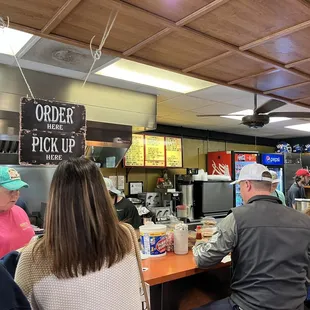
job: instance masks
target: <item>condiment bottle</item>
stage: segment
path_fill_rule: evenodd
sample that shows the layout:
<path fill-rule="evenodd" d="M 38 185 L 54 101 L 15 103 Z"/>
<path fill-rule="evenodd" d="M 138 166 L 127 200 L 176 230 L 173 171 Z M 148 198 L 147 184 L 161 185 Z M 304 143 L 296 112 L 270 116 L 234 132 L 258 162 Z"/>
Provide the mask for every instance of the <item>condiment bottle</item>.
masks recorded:
<path fill-rule="evenodd" d="M 195 245 L 199 244 L 199 243 L 203 242 L 202 239 L 202 228 L 199 224 L 196 228 L 196 241 Z"/>

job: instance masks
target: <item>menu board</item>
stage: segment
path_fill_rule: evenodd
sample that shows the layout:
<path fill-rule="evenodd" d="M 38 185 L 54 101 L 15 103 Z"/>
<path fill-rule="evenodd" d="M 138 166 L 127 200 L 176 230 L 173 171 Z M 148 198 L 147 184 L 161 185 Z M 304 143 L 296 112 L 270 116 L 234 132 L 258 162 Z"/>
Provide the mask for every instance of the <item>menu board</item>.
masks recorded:
<path fill-rule="evenodd" d="M 154 167 L 165 167 L 165 137 L 159 136 L 150 136 L 146 135 L 145 138 L 145 166 Z"/>
<path fill-rule="evenodd" d="M 183 166 L 182 163 L 183 156 L 182 155 L 182 138 L 169 137 L 161 136 L 145 135 L 133 134 L 132 140 L 132 144 L 125 157 L 124 162 L 125 167 L 161 167 L 180 168 Z"/>
<path fill-rule="evenodd" d="M 144 147 L 144 135 L 134 134 L 132 136 L 132 144 L 129 150 L 127 151 L 125 159 L 125 166 L 141 167 L 145 166 Z"/>
<path fill-rule="evenodd" d="M 166 138 L 166 167 L 182 167 L 182 140 L 181 138 L 167 137 Z"/>

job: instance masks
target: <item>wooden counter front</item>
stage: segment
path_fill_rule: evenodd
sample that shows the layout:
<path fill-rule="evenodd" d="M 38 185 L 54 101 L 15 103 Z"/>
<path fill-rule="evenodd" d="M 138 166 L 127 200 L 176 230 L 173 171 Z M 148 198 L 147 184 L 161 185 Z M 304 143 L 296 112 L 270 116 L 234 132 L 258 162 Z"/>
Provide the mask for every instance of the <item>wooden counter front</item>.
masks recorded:
<path fill-rule="evenodd" d="M 149 268 L 143 272 L 145 282 L 146 282 L 151 286 L 175 280 L 189 276 L 199 273 L 204 272 L 206 269 L 201 269 L 197 268 L 193 255 L 192 251 L 189 251 L 189 253 L 185 255 L 177 255 L 173 253 L 169 253 L 165 256 L 156 258 L 149 258 L 142 261 L 142 268 Z M 208 269 L 215 269 L 225 267 L 230 265 L 230 261 L 229 263 L 221 263 L 212 267 Z"/>

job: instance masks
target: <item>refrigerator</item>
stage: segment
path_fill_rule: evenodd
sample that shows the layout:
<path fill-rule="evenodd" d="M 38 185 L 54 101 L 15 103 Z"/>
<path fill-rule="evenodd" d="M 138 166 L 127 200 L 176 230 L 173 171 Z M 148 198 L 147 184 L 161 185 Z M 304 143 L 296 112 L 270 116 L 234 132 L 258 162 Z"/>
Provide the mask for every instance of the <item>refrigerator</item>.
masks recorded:
<path fill-rule="evenodd" d="M 224 171 L 229 171 L 232 180 L 238 179 L 240 171 L 246 165 L 254 163 L 259 162 L 259 156 L 258 152 L 220 151 L 218 152 L 209 152 L 207 155 L 207 167 L 208 167 L 207 171 L 209 175 L 217 175 L 224 174 Z M 237 183 L 234 187 L 234 207 L 242 206 L 243 202 L 242 198 L 240 194 L 240 187 Z"/>
<path fill-rule="evenodd" d="M 275 153 L 267 154 L 261 154 L 260 157 L 260 162 L 270 170 L 272 170 L 276 172 L 279 180 L 280 180 L 277 189 L 278 190 L 284 193 L 285 193 L 284 178 L 284 156 L 283 154 Z"/>

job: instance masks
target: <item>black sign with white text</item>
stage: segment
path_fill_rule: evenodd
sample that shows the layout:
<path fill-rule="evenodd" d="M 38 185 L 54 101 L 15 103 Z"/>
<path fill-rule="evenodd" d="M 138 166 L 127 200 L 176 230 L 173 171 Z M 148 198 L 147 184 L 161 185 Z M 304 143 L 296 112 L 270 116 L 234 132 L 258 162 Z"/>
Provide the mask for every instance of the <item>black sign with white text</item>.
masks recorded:
<path fill-rule="evenodd" d="M 20 163 L 22 165 L 57 165 L 60 161 L 75 157 L 80 157 L 84 154 L 85 144 L 85 138 L 84 134 L 58 133 L 39 131 L 24 131 L 21 136 L 20 152 L 21 150 Z"/>
<path fill-rule="evenodd" d="M 60 161 L 69 159 L 71 157 L 81 157 L 85 152 L 86 122 L 86 111 L 84 106 L 65 103 L 48 100 L 21 98 L 21 120 L 19 152 L 19 160 L 21 165 L 57 165 Z"/>
<path fill-rule="evenodd" d="M 49 100 L 21 98 L 21 128 L 27 130 L 56 131 L 69 132 L 82 133 L 86 133 L 86 113 L 85 106 L 59 102 Z"/>

